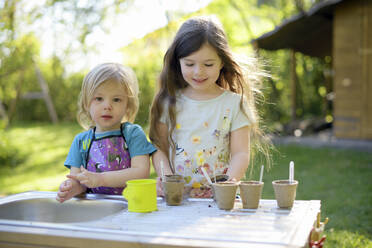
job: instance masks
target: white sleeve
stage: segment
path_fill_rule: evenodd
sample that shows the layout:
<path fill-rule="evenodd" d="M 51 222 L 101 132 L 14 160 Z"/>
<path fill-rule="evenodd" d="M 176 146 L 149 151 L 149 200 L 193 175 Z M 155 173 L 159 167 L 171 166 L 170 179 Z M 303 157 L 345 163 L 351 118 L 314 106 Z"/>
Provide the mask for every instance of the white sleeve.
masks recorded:
<path fill-rule="evenodd" d="M 251 124 L 256 122 L 256 121 L 253 114 L 251 109 L 249 107 L 247 101 L 244 100 L 243 102 L 243 106 L 245 113 L 243 111 L 240 107 L 240 99 L 233 105 L 235 105 L 236 113 L 233 117 L 231 125 L 231 131 L 233 131 L 245 126 L 250 126 Z"/>

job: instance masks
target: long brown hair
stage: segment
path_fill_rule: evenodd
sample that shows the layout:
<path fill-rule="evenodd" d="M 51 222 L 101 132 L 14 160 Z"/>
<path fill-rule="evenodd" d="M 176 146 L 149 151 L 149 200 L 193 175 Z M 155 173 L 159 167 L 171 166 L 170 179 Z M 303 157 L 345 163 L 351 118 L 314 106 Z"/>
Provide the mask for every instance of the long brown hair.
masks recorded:
<path fill-rule="evenodd" d="M 174 152 L 175 150 L 175 143 L 171 137 L 176 125 L 176 95 L 177 91 L 187 87 L 187 83 L 182 76 L 179 60 L 199 50 L 203 45 L 207 43 L 215 49 L 223 64 L 219 77 L 216 84 L 225 89 L 237 93 L 241 95 L 241 101 L 240 106 L 242 110 L 247 116 L 252 124 L 251 129 L 251 133 L 252 137 L 264 137 L 259 127 L 259 120 L 256 108 L 256 97 L 260 92 L 258 85 L 260 84 L 262 76 L 266 76 L 263 71 L 258 69 L 257 62 L 254 58 L 249 59 L 245 65 L 239 61 L 232 53 L 228 44 L 226 36 L 221 24 L 217 20 L 210 17 L 195 17 L 188 20 L 181 25 L 172 43 L 165 54 L 163 62 L 163 67 L 158 82 L 158 91 L 154 98 L 151 108 L 150 115 L 150 128 L 149 135 L 151 140 L 157 147 L 168 155 L 170 149 L 162 143 L 158 128 L 158 124 L 163 111 L 167 111 L 169 118 L 167 125 L 169 127 L 168 134 L 168 142 Z M 243 100 L 247 101 L 248 110 L 243 107 Z M 264 151 L 259 144 L 259 150 Z M 252 155 L 256 154 L 253 151 Z"/>

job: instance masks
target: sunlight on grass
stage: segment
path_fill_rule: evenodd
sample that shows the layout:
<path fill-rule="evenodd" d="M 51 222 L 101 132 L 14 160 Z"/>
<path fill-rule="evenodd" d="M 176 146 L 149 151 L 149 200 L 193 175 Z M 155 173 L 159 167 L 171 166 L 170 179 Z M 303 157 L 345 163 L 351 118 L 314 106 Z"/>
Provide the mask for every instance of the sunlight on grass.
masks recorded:
<path fill-rule="evenodd" d="M 33 190 L 57 190 L 61 181 L 65 179 L 65 175 L 69 172 L 63 165 L 73 138 L 82 129 L 76 124 L 70 124 L 48 125 L 44 124 L 38 125 L 33 124 L 27 125 L 20 127 L 16 127 L 9 130 L 8 134 L 13 143 L 19 150 L 20 155 L 25 156 L 24 160 L 14 167 L 6 166 L 2 166 L 0 170 L 2 177 L 0 181 L 0 195 L 5 195 Z"/>
<path fill-rule="evenodd" d="M 325 247 L 349 248 L 372 248 L 372 241 L 365 235 L 358 234 L 357 232 L 355 233 L 345 230 L 335 230 L 331 229 L 330 231 L 326 231 L 325 233 L 327 237 L 325 244 Z M 342 237 L 342 239 L 339 238 Z"/>
<path fill-rule="evenodd" d="M 66 179 L 65 174 L 66 176 L 67 172 L 65 173 L 61 173 L 54 176 L 40 177 L 34 176 L 36 177 L 29 178 L 19 177 L 12 177 L 11 182 L 12 180 L 13 184 L 10 184 L 10 182 L 8 182 L 9 187 L 8 185 L 7 191 L 16 193 L 20 192 L 31 191 L 57 191 L 59 186 L 62 181 Z"/>

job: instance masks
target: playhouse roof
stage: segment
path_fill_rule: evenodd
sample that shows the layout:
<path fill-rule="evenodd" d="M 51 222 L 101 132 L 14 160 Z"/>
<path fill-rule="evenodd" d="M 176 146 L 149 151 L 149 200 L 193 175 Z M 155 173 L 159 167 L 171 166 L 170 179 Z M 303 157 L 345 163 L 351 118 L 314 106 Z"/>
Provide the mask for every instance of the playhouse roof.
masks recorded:
<path fill-rule="evenodd" d="M 256 39 L 251 41 L 259 48 L 267 50 L 275 50 L 289 48 L 307 55 L 318 57 L 331 56 L 332 54 L 333 10 L 336 5 L 347 0 L 328 0 L 314 5 L 308 12 L 303 12 L 288 19 L 275 28 L 274 30 L 264 34 Z"/>

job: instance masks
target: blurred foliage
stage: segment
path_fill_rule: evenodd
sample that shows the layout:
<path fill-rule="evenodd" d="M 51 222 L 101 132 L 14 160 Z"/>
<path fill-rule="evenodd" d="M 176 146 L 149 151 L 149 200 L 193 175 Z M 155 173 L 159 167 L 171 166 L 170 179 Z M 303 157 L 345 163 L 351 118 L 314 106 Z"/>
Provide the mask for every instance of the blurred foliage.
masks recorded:
<path fill-rule="evenodd" d="M 161 69 L 162 59 L 166 46 L 159 37 L 161 37 L 161 32 L 154 32 L 154 33 L 147 35 L 146 38 L 137 40 L 127 47 L 123 48 L 122 51 L 124 55 L 124 64 L 133 68 L 137 76 L 139 84 L 140 94 L 139 93 L 140 103 L 139 110 L 135 121 L 145 127 L 148 121 L 149 110 L 154 92 L 155 91 L 156 81 Z M 141 50 L 141 54 L 137 52 Z M 153 48 L 157 47 L 157 49 Z"/>
<path fill-rule="evenodd" d="M 143 38 L 133 42 L 122 50 L 126 57 L 125 63 L 135 68 L 140 82 L 140 87 L 143 92 L 141 99 L 142 104 L 137 120 L 140 124 L 147 123 L 148 103 L 150 103 L 157 77 L 162 65 L 162 57 L 180 25 L 191 16 L 202 15 L 216 15 L 222 23 L 228 37 L 229 43 L 235 53 L 250 56 L 255 56 L 255 52 L 250 44 L 251 40 L 273 29 L 284 20 L 298 13 L 298 11 L 308 9 L 314 1 L 286 1 L 272 0 L 268 1 L 250 0 L 216 0 L 197 12 L 172 21 L 165 27 L 147 35 Z M 292 122 L 291 115 L 291 92 L 290 51 L 282 50 L 273 52 L 260 50 L 259 58 L 263 68 L 269 72 L 273 77 L 264 80 L 263 89 L 265 99 L 259 107 L 266 125 L 272 130 L 278 132 L 286 131 L 284 127 Z M 324 69 L 330 68 L 331 64 L 330 58 L 324 59 L 314 58 L 297 53 L 296 57 L 297 65 L 296 70 L 298 78 L 296 119 L 304 119 L 324 121 L 327 116 L 332 114 L 331 104 L 326 100 L 327 94 L 332 92 L 332 87 L 328 85 L 323 74 Z"/>
<path fill-rule="evenodd" d="M 4 130 L 0 129 L 0 138 L 1 136 L 0 143 L 0 165 L 3 167 L 13 167 L 20 163 L 22 161 L 22 157 L 19 153 L 19 149 L 10 138 L 9 138 Z"/>
<path fill-rule="evenodd" d="M 45 2 L 43 8 L 27 7 L 27 1 L 17 0 L 5 0 L 0 7 L 0 77 L 0 99 L 9 115 L 11 121 L 50 121 L 45 102 L 40 99 L 22 99 L 22 95 L 28 92 L 41 91 L 35 73 L 35 65 L 39 68 L 48 85 L 59 119 L 63 121 L 75 121 L 77 106 L 77 99 L 85 71 L 66 74 L 66 66 L 73 61 L 68 56 L 73 49 L 82 48 L 81 52 L 87 52 L 90 48 L 85 39 L 95 28 L 100 27 L 103 20 L 111 15 L 125 12 L 135 0 L 119 0 L 108 2 L 95 0 L 83 3 L 77 0 L 50 0 Z M 163 56 L 181 23 L 189 17 L 197 15 L 216 15 L 224 26 L 230 45 L 235 53 L 251 56 L 255 55 L 250 41 L 273 29 L 284 20 L 300 12 L 309 9 L 317 0 L 214 0 L 206 7 L 194 13 L 180 17 L 180 13 L 166 13 L 169 24 L 122 48 L 124 59 L 123 63 L 133 68 L 138 76 L 140 88 L 140 108 L 136 121 L 143 126 L 147 126 L 149 109 L 156 86 L 156 81 L 162 66 Z M 264 81 L 263 90 L 265 99 L 259 107 L 266 124 L 276 131 L 283 131 L 283 127 L 291 122 L 290 52 L 286 50 L 271 52 L 261 50 L 259 54 L 261 65 L 273 76 Z M 332 108 L 326 98 L 332 91 L 332 86 L 326 82 L 323 71 L 331 66 L 331 58 L 323 59 L 313 58 L 296 53 L 298 81 L 296 118 L 301 119 L 323 119 L 332 115 Z M 56 51 L 54 55 L 48 59 L 40 60 L 40 47 L 44 44 L 33 32 L 25 32 L 19 26 L 23 23 L 31 23 L 41 19 L 46 12 L 53 13 L 53 25 L 64 25 L 67 31 L 76 36 L 80 46 L 70 45 L 62 51 Z"/>

